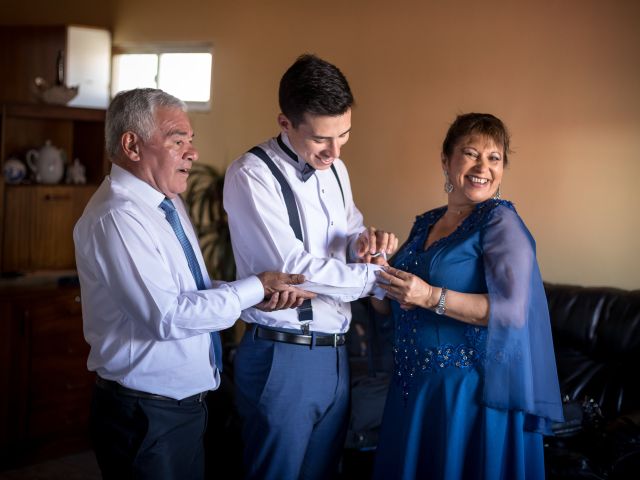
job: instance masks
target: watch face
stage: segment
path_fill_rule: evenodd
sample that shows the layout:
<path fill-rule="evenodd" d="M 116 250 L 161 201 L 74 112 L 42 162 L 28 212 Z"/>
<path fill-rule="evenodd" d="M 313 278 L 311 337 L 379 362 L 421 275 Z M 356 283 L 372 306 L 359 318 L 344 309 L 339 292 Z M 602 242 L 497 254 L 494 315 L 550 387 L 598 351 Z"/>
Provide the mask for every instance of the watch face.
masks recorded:
<path fill-rule="evenodd" d="M 446 287 L 442 287 L 441 294 L 437 305 L 435 308 L 435 313 L 439 315 L 443 315 L 445 312 L 445 300 L 447 291 Z"/>

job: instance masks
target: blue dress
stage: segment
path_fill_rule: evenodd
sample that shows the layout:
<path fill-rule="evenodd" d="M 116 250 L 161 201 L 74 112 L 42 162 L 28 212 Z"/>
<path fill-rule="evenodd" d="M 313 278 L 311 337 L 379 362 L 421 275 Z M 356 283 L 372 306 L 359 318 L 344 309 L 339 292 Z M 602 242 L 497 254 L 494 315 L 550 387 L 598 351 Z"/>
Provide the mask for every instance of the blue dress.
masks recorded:
<path fill-rule="evenodd" d="M 550 422 L 563 419 L 546 300 L 535 256 L 535 243 L 511 203 L 499 199 L 480 203 L 452 235 L 434 242 L 425 252 L 424 245 L 430 228 L 447 210 L 443 206 L 418 217 L 408 240 L 395 257 L 394 266 L 419 276 L 430 284 L 461 292 L 489 294 L 490 312 L 488 327 L 476 327 L 421 308 L 405 311 L 392 301 L 395 323 L 394 376 L 387 399 L 374 471 L 374 479 L 506 479 L 544 479 L 543 433 L 549 433 Z"/>

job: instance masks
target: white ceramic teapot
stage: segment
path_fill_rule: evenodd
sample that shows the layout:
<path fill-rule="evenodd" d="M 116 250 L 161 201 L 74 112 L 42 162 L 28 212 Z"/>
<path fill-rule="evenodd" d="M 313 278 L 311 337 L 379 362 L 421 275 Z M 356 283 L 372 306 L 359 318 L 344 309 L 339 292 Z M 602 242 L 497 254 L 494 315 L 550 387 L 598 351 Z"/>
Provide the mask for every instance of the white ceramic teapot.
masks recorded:
<path fill-rule="evenodd" d="M 64 166 L 66 157 L 63 151 L 53 146 L 50 140 L 46 140 L 45 145 L 38 150 L 33 149 L 28 151 L 26 155 L 26 161 L 31 170 L 35 173 L 36 183 L 53 184 L 58 183 L 62 178 L 64 174 Z"/>

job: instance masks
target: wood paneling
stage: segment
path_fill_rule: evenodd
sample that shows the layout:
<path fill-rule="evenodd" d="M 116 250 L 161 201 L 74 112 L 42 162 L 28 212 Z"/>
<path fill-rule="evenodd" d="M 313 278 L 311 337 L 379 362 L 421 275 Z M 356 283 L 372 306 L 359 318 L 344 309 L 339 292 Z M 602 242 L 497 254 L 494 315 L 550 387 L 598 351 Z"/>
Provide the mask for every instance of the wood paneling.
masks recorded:
<path fill-rule="evenodd" d="M 71 269 L 75 268 L 74 251 L 72 236 L 72 230 L 84 207 L 95 190 L 95 185 L 79 186 L 42 186 L 22 186 L 18 185 L 6 188 L 6 204 L 2 271 L 19 271 Z"/>

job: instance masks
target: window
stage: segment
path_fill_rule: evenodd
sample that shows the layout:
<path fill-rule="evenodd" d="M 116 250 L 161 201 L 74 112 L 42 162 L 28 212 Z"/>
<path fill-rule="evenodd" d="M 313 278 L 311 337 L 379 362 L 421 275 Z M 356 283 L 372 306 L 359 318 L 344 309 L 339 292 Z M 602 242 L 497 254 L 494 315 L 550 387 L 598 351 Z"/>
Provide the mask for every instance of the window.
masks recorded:
<path fill-rule="evenodd" d="M 159 88 L 185 101 L 191 110 L 208 110 L 210 105 L 211 80 L 212 72 L 212 56 L 211 47 L 206 45 L 186 46 L 168 46 L 138 46 L 114 47 L 111 92 L 113 96 L 120 91 L 136 88 Z"/>

